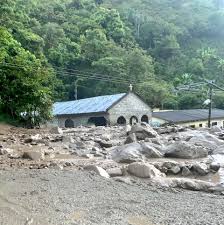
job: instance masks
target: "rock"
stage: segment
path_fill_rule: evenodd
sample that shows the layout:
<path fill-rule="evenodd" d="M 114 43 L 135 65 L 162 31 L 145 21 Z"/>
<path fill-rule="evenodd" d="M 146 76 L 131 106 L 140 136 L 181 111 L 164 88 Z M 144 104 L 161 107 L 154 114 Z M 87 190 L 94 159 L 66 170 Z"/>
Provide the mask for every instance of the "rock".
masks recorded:
<path fill-rule="evenodd" d="M 121 169 L 117 167 L 118 168 L 111 168 L 106 170 L 108 174 L 112 177 L 122 176 L 123 174 Z"/>
<path fill-rule="evenodd" d="M 101 147 L 103 148 L 106 147 L 104 148 L 109 148 L 113 146 L 113 144 L 111 142 L 103 140 L 99 140 L 98 142 Z"/>
<path fill-rule="evenodd" d="M 143 154 L 148 158 L 161 158 L 163 157 L 162 153 L 155 148 L 153 147 L 151 143 L 149 143 L 145 142 L 141 144 L 143 150 L 142 151 Z"/>
<path fill-rule="evenodd" d="M 90 159 L 94 158 L 94 155 L 92 154 L 82 154 L 81 157 L 85 158 Z"/>
<path fill-rule="evenodd" d="M 69 136 L 63 136 L 62 141 L 62 142 L 67 143 L 74 143 L 74 141 L 73 137 Z"/>
<path fill-rule="evenodd" d="M 200 146 L 196 146 L 184 141 L 178 141 L 180 142 L 176 142 L 166 147 L 165 148 L 166 151 L 165 156 L 168 157 L 179 158 L 188 159 L 203 158 L 208 156 L 208 151 L 202 147 Z"/>
<path fill-rule="evenodd" d="M 210 168 L 211 172 L 215 173 L 219 171 L 220 167 L 220 165 L 221 164 L 217 163 L 214 162 L 210 164 Z"/>
<path fill-rule="evenodd" d="M 199 175 L 203 176 L 208 174 L 209 173 L 209 169 L 207 165 L 204 163 L 197 163 L 193 165 L 192 168 L 193 172 L 195 173 L 195 172 Z"/>
<path fill-rule="evenodd" d="M 0 148 L 0 155 L 5 155 L 12 154 L 13 153 L 13 149 L 7 148 Z"/>
<path fill-rule="evenodd" d="M 132 144 L 128 144 L 121 146 L 119 146 L 113 149 L 110 153 L 112 159 L 117 162 L 124 163 L 129 163 L 139 161 L 143 159 L 143 155 L 141 154 L 142 150 L 142 146 L 138 143 L 130 143 Z"/>
<path fill-rule="evenodd" d="M 215 186 L 213 183 L 198 180 L 186 178 L 171 178 L 171 183 L 172 187 L 177 187 L 190 190 L 197 191 L 202 191 L 209 192 L 209 189 Z"/>
<path fill-rule="evenodd" d="M 57 127 L 53 127 L 50 131 L 51 134 L 58 134 L 62 135 L 63 134 L 63 130 L 61 128 Z"/>
<path fill-rule="evenodd" d="M 132 180 L 128 177 L 115 177 L 114 179 L 115 181 L 124 183 L 130 185 L 132 184 Z"/>
<path fill-rule="evenodd" d="M 133 125 L 130 132 L 129 132 L 130 134 L 135 133 L 136 136 L 138 140 L 144 140 L 146 138 L 154 138 L 158 136 L 157 132 L 149 125 L 145 123 L 140 123 L 142 124 L 137 124 Z"/>
<path fill-rule="evenodd" d="M 216 154 L 224 154 L 224 145 L 220 145 L 222 146 L 218 146 L 213 152 L 214 156 Z"/>
<path fill-rule="evenodd" d="M 52 167 L 54 168 L 52 169 L 56 169 L 63 170 L 64 169 L 63 165 L 58 164 L 60 163 L 55 162 L 51 162 L 49 166 Z"/>
<path fill-rule="evenodd" d="M 105 171 L 107 170 L 105 170 L 101 167 L 93 165 L 90 165 L 83 168 L 86 170 L 93 171 L 97 174 L 101 176 L 106 178 L 110 178 L 110 175 Z"/>
<path fill-rule="evenodd" d="M 23 158 L 29 159 L 37 161 L 44 160 L 45 158 L 44 152 L 42 151 L 27 151 L 23 153 Z"/>
<path fill-rule="evenodd" d="M 131 133 L 133 134 L 129 134 L 126 139 L 124 143 L 127 144 L 135 142 L 137 142 L 137 139 L 135 133 Z"/>
<path fill-rule="evenodd" d="M 182 173 L 181 171 L 182 176 L 186 177 L 192 175 L 192 174 L 188 167 L 184 166 L 182 168 Z"/>
<path fill-rule="evenodd" d="M 181 170 L 179 166 L 173 166 L 172 168 L 167 171 L 175 175 L 179 173 Z"/>
<path fill-rule="evenodd" d="M 160 177 L 165 175 L 163 174 L 157 169 L 153 165 L 145 163 L 140 162 L 136 162 L 134 163 L 130 163 L 132 164 L 128 165 L 128 169 L 127 167 L 129 173 L 137 177 L 143 178 L 147 178 Z"/>
<path fill-rule="evenodd" d="M 41 135 L 39 134 L 35 134 L 37 135 L 33 135 L 30 137 L 25 139 L 24 142 L 25 143 L 33 143 L 31 142 L 36 143 L 44 142 L 42 139 Z"/>
<path fill-rule="evenodd" d="M 128 135 L 131 130 L 132 128 L 130 125 L 126 125 L 125 130 Z"/>

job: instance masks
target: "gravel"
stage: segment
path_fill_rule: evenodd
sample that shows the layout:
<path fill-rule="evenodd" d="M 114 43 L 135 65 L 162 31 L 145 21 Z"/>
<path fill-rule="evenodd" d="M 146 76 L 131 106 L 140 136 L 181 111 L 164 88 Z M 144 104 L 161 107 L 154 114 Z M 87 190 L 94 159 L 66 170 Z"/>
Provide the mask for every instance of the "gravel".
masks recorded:
<path fill-rule="evenodd" d="M 7 170 L 0 170 L 0 225 L 7 225 L 83 225 L 81 224 L 90 225 L 155 225 L 159 224 L 164 225 L 224 225 L 224 219 L 223 213 L 224 209 L 224 196 L 174 189 L 165 190 L 150 186 L 143 182 L 137 182 L 131 185 L 113 180 L 100 177 L 91 172 L 81 171 L 76 170 L 72 171 L 47 169 L 39 170 L 13 169 Z"/>

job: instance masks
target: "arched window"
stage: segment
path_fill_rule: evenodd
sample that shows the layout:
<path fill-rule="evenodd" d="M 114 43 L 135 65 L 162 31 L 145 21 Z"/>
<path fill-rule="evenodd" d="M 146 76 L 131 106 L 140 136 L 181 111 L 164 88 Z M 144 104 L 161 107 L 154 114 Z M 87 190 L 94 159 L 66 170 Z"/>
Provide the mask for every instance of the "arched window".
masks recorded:
<path fill-rule="evenodd" d="M 66 119 L 65 122 L 65 127 L 68 128 L 74 128 L 74 124 L 73 120 L 69 119 Z"/>
<path fill-rule="evenodd" d="M 117 120 L 117 124 L 124 125 L 126 124 L 126 119 L 122 116 L 120 116 Z"/>
<path fill-rule="evenodd" d="M 133 125 L 133 124 L 138 123 L 138 118 L 136 116 L 132 116 L 130 119 L 130 124 Z"/>
<path fill-rule="evenodd" d="M 149 123 L 149 119 L 147 115 L 143 115 L 141 118 L 141 122 Z"/>
<path fill-rule="evenodd" d="M 107 124 L 107 120 L 103 117 L 91 117 L 88 119 L 88 123 L 90 124 L 94 124 L 96 126 L 106 126 Z"/>

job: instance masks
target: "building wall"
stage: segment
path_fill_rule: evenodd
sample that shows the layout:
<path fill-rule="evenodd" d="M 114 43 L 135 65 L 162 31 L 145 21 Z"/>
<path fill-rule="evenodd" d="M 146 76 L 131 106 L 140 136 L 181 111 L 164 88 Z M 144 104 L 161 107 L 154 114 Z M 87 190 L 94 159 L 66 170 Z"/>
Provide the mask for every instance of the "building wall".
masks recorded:
<path fill-rule="evenodd" d="M 208 125 L 208 121 L 206 120 L 201 120 L 203 121 L 188 122 L 182 123 L 184 122 L 180 123 L 176 123 L 182 126 L 186 126 L 190 127 L 191 126 L 195 126 L 195 128 L 203 127 L 207 127 Z M 167 121 L 157 118 L 153 117 L 152 120 L 152 124 L 155 125 L 159 126 L 167 122 Z M 220 119 L 213 119 L 211 120 L 211 124 L 216 122 L 218 127 L 223 127 L 224 123 L 224 118 Z"/>
<path fill-rule="evenodd" d="M 133 93 L 130 93 L 118 103 L 115 105 L 108 111 L 109 115 L 109 120 L 111 125 L 117 124 L 117 121 L 120 116 L 122 116 L 125 118 L 126 122 L 126 124 L 130 124 L 130 118 L 133 116 L 137 117 L 139 123 L 140 122 L 143 115 L 146 115 L 148 118 L 150 123 L 152 117 L 151 108 L 145 103 L 137 96 Z"/>
<path fill-rule="evenodd" d="M 83 116 L 71 116 L 73 115 L 63 116 L 57 117 L 58 122 L 58 126 L 61 127 L 65 127 L 65 122 L 67 119 L 71 119 L 74 123 L 74 125 L 75 127 L 83 125 L 84 126 L 91 125 L 88 122 L 88 120 L 92 117 L 104 117 L 107 121 L 108 119 L 108 115 L 106 114 L 96 114 L 92 113 L 94 114 Z"/>

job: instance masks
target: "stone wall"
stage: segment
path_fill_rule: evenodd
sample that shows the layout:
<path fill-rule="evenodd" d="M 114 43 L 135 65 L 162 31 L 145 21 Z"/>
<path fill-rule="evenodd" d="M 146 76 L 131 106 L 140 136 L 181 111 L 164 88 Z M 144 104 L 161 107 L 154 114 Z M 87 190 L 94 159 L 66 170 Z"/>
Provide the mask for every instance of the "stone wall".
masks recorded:
<path fill-rule="evenodd" d="M 130 93 L 118 103 L 114 106 L 108 111 L 109 115 L 109 120 L 111 125 L 117 124 L 117 121 L 120 116 L 122 116 L 125 118 L 126 122 L 126 124 L 130 124 L 130 120 L 133 116 L 137 117 L 139 123 L 141 120 L 142 116 L 146 115 L 148 118 L 150 123 L 152 115 L 151 112 L 151 108 L 145 103 L 137 96 L 134 93 Z"/>
<path fill-rule="evenodd" d="M 71 119 L 74 123 L 74 125 L 75 127 L 83 125 L 84 126 L 91 125 L 88 122 L 88 120 L 92 117 L 104 117 L 107 121 L 108 119 L 108 115 L 106 114 L 91 114 L 93 115 L 78 116 L 74 116 L 70 115 L 66 116 L 61 116 L 57 118 L 58 120 L 58 126 L 61 127 L 65 127 L 65 122 L 67 119 Z"/>

